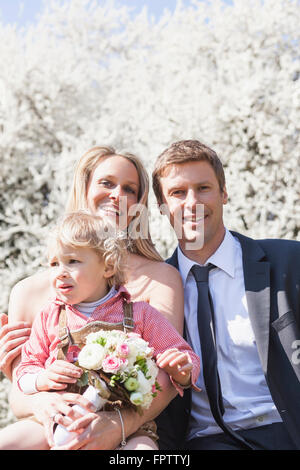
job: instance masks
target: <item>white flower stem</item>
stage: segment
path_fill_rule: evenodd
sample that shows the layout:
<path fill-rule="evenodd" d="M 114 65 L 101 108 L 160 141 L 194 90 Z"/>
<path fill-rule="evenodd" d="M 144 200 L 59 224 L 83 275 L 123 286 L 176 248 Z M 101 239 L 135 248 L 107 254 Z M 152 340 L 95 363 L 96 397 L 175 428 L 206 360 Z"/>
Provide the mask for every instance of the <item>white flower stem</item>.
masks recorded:
<path fill-rule="evenodd" d="M 69 432 L 64 426 L 58 425 L 54 433 L 54 440 L 55 446 L 60 446 L 66 444 L 78 435 L 76 432 Z M 102 409 L 107 400 L 101 397 L 97 391 L 93 386 L 89 386 L 83 395 L 86 398 L 92 403 L 95 408 L 95 411 Z M 88 410 L 78 405 L 74 405 L 74 409 L 83 415 L 88 413 Z"/>

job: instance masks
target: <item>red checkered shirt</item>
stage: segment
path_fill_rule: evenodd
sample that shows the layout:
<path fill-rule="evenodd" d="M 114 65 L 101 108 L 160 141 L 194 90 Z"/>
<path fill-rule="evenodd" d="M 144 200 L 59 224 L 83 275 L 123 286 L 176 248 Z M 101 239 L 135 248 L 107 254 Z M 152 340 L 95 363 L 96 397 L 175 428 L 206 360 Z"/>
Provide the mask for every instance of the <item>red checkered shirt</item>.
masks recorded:
<path fill-rule="evenodd" d="M 62 301 L 56 299 L 48 304 L 36 317 L 33 323 L 30 338 L 24 345 L 22 351 L 22 360 L 16 370 L 17 381 L 25 374 L 35 374 L 48 367 L 57 359 L 59 339 L 59 317 Z M 196 384 L 200 370 L 200 359 L 177 331 L 160 312 L 145 302 L 133 302 L 134 332 L 139 334 L 154 350 L 154 357 L 170 348 L 176 348 L 183 352 L 189 352 L 193 365 L 191 380 L 193 387 L 197 389 Z M 80 312 L 73 306 L 66 304 L 67 323 L 70 331 L 76 330 L 93 321 L 102 321 L 110 323 L 122 322 L 124 317 L 123 310 L 124 297 L 128 303 L 130 300 L 130 295 L 125 287 L 121 287 L 114 296 L 96 308 L 89 318 Z M 182 395 L 182 389 L 175 384 L 171 379 L 178 392 Z"/>

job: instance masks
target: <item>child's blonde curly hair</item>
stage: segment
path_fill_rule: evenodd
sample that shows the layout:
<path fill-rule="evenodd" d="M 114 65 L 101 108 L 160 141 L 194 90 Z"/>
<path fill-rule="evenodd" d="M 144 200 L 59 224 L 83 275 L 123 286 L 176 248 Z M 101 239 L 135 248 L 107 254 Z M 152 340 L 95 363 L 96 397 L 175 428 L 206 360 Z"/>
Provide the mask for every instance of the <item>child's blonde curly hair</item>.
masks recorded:
<path fill-rule="evenodd" d="M 101 260 L 104 261 L 105 267 L 112 268 L 114 273 L 112 277 L 108 278 L 108 284 L 110 287 L 123 285 L 126 279 L 125 274 L 126 266 L 125 262 L 127 254 L 127 244 L 123 233 L 119 232 L 109 221 L 97 216 L 93 215 L 86 211 L 78 211 L 65 214 L 60 222 L 51 232 L 48 240 L 47 253 L 48 257 L 53 248 L 59 250 L 60 246 L 69 246 L 75 248 L 82 248 L 86 247 L 95 250 Z"/>

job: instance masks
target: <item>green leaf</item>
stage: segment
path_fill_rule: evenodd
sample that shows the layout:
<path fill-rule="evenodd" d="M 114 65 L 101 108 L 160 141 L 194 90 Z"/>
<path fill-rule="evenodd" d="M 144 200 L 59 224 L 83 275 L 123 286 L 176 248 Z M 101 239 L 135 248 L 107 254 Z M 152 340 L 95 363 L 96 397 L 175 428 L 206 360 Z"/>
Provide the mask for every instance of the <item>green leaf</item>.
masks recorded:
<path fill-rule="evenodd" d="M 103 348 L 106 344 L 107 340 L 105 338 L 101 337 L 100 337 L 94 342 L 100 344 Z"/>
<path fill-rule="evenodd" d="M 86 370 L 77 381 L 77 385 L 80 387 L 84 387 L 84 386 L 88 385 L 88 373 Z"/>
<path fill-rule="evenodd" d="M 160 385 L 156 380 L 155 383 L 155 388 L 160 391 L 162 391 L 162 389 Z"/>

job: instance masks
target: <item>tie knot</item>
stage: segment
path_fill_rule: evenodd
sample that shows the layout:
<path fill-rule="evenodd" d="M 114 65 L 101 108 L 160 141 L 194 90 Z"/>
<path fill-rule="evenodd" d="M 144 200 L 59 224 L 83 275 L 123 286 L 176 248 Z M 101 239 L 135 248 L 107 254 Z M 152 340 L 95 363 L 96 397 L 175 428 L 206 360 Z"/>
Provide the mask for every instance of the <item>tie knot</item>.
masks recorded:
<path fill-rule="evenodd" d="M 200 282 L 208 282 L 209 271 L 215 268 L 216 267 L 212 264 L 209 264 L 205 266 L 194 265 L 191 269 L 191 271 L 197 283 Z"/>

